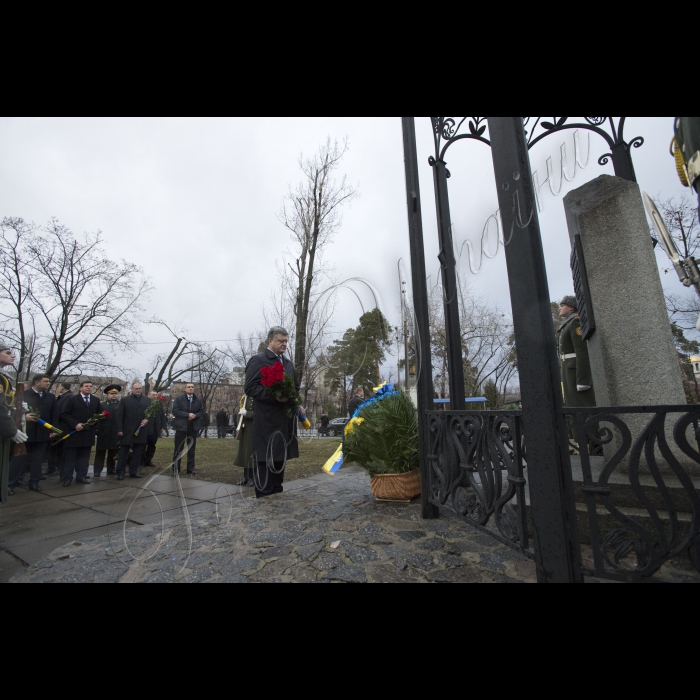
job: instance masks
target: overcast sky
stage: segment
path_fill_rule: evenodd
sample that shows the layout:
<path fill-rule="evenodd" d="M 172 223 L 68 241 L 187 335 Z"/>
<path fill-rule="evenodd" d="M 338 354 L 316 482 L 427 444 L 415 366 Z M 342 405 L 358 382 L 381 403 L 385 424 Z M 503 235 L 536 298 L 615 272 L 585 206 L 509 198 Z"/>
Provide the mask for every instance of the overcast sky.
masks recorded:
<path fill-rule="evenodd" d="M 343 225 L 328 256 L 340 280 L 363 277 L 379 291 L 382 309 L 394 324 L 398 324 L 399 288 L 397 262 L 408 257 L 401 122 L 399 117 L 148 117 L 116 118 L 1 117 L 0 122 L 0 216 L 17 216 L 43 224 L 53 215 L 76 233 L 102 229 L 109 255 L 141 264 L 156 287 L 148 303 L 148 313 L 187 328 L 192 341 L 223 341 L 261 328 L 260 310 L 275 285 L 275 262 L 292 243 L 276 216 L 287 189 L 299 181 L 298 155 L 312 155 L 326 138 L 349 138 L 351 149 L 342 166 L 351 183 L 359 185 L 361 196 L 345 213 Z M 458 244 L 470 239 L 478 251 L 484 225 L 498 208 L 489 148 L 468 141 L 454 146 L 448 155 L 453 220 Z M 555 197 L 544 186 L 541 217 L 552 299 L 572 293 L 568 239 L 563 208 L 563 195 L 603 173 L 613 174 L 612 166 L 600 167 L 596 161 L 608 149 L 603 140 L 591 134 L 589 165 Z M 673 133 L 673 117 L 628 117 L 626 137 L 643 136 L 647 143 L 633 154 L 640 186 L 651 195 L 672 196 L 683 193 L 668 149 Z M 437 272 L 437 241 L 431 168 L 432 138 L 429 117 L 417 118 L 429 272 Z M 509 310 L 509 296 L 503 249 L 495 260 L 485 260 L 481 274 L 474 276 L 463 258 L 474 292 Z M 532 166 L 546 179 L 546 159 L 553 156 L 557 183 L 561 145 L 567 143 L 570 174 L 573 168 L 573 138 L 570 133 L 551 136 L 532 150 Z M 170 341 L 165 332 L 149 326 L 141 354 L 124 362 L 142 372 L 149 368 L 150 359 Z M 351 292 L 340 291 L 335 332 L 357 325 L 362 309 Z M 664 277 L 666 287 L 682 291 L 676 279 Z M 370 294 L 363 292 L 366 307 L 373 306 Z"/>

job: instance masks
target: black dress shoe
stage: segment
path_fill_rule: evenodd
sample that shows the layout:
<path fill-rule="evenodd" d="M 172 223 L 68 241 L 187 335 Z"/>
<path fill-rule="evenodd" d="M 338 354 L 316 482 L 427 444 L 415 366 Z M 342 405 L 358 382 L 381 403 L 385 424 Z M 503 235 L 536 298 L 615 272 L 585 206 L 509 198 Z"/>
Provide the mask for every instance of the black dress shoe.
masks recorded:
<path fill-rule="evenodd" d="M 117 481 L 123 481 L 124 479 L 124 475 L 118 475 L 117 477 Z"/>
<path fill-rule="evenodd" d="M 63 487 L 70 487 L 72 484 L 72 479 L 70 480 L 64 480 L 63 483 Z"/>
<path fill-rule="evenodd" d="M 76 482 L 76 484 L 85 485 L 91 485 L 91 481 L 87 479 L 77 479 Z"/>
<path fill-rule="evenodd" d="M 42 490 L 38 484 L 36 484 L 30 483 L 28 487 L 30 492 L 31 491 L 40 493 L 43 491 Z"/>
<path fill-rule="evenodd" d="M 48 470 L 42 474 L 44 475 L 42 476 L 53 476 L 57 474 L 59 470 L 55 469 L 53 470 Z"/>
<path fill-rule="evenodd" d="M 244 479 L 246 478 L 243 479 L 235 484 L 236 486 L 241 487 L 247 487 L 248 485 L 248 479 Z"/>
<path fill-rule="evenodd" d="M 145 478 L 143 476 L 139 474 L 134 474 L 136 475 L 130 475 L 129 478 L 132 479 L 141 479 Z"/>
<path fill-rule="evenodd" d="M 246 486 L 249 488 L 255 488 L 255 484 L 254 480 L 251 479 L 247 482 Z"/>

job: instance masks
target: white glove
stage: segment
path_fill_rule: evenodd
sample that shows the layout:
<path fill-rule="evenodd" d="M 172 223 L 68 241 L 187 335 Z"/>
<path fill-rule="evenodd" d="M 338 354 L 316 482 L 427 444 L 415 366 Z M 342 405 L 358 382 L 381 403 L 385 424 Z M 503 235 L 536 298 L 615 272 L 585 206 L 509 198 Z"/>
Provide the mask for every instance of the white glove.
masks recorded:
<path fill-rule="evenodd" d="M 590 390 L 592 388 L 589 386 L 585 386 L 579 385 L 578 384 L 577 389 L 579 393 L 584 393 Z"/>
<path fill-rule="evenodd" d="M 27 442 L 28 438 L 26 434 L 21 431 L 17 431 L 16 435 L 12 438 L 10 439 L 16 444 L 22 444 Z"/>

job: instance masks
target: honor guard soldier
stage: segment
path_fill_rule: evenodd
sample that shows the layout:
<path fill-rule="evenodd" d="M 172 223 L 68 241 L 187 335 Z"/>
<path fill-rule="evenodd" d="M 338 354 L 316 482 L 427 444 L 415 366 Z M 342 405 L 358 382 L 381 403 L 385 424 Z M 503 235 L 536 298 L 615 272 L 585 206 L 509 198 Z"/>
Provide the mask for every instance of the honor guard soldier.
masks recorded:
<path fill-rule="evenodd" d="M 679 175 L 684 186 L 692 187 L 700 197 L 700 117 L 677 117 L 675 123 L 675 138 L 672 144 L 672 153 L 676 159 Z"/>
<path fill-rule="evenodd" d="M 6 375 L 0 372 L 0 502 L 6 503 L 9 492 L 8 482 L 11 454 L 11 450 L 13 443 L 18 445 L 23 444 L 27 441 L 27 435 L 18 429 L 10 413 L 15 401 L 15 392 L 9 379 Z M 13 365 L 15 361 L 14 353 L 7 347 L 0 345 L 0 369 Z"/>
<path fill-rule="evenodd" d="M 596 403 L 587 344 L 583 339 L 578 312 L 578 303 L 576 297 L 568 296 L 563 299 L 560 305 L 560 315 L 563 319 L 563 323 L 557 334 L 565 403 L 566 407 L 579 408 L 595 407 Z"/>
<path fill-rule="evenodd" d="M 110 417 L 101 421 L 98 425 L 97 432 L 97 442 L 94 469 L 94 478 L 100 478 L 104 469 L 106 460 L 107 468 L 107 476 L 116 476 L 116 461 L 118 457 L 120 446 L 120 439 L 117 433 L 116 416 L 120 401 L 120 397 L 123 387 L 116 385 L 110 385 L 103 391 L 107 399 L 100 404 L 100 413 L 109 412 Z"/>
<path fill-rule="evenodd" d="M 243 469 L 243 477 L 236 485 L 240 487 L 252 488 L 255 486 L 254 477 L 254 465 L 252 461 L 253 455 L 253 437 L 254 403 L 253 399 L 244 395 L 240 402 L 240 410 L 238 415 L 237 438 L 239 442 L 239 450 L 234 465 Z"/>

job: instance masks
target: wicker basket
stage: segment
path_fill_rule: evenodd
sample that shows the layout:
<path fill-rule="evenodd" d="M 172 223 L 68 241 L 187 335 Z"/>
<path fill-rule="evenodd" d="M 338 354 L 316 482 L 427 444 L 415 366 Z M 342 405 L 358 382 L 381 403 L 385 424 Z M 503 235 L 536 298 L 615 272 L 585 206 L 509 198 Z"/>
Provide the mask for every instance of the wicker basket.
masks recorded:
<path fill-rule="evenodd" d="M 421 476 L 419 470 L 414 471 L 402 474 L 396 474 L 380 475 L 373 477 L 371 481 L 372 493 L 379 500 L 408 502 L 417 498 L 421 495 Z"/>

